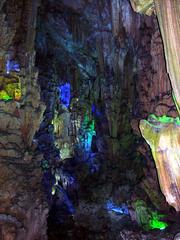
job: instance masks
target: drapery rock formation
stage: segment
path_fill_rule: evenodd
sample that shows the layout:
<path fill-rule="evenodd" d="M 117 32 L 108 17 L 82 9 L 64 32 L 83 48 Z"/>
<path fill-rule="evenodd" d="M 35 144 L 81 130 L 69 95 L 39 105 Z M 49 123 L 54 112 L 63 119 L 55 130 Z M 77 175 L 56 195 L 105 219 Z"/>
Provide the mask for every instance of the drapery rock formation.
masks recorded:
<path fill-rule="evenodd" d="M 151 148 L 152 154 L 154 158 L 158 174 L 161 189 L 166 198 L 166 201 L 178 211 L 180 211 L 180 157 L 179 159 L 180 153 L 180 148 L 179 144 L 180 136 L 180 123 L 179 118 L 174 119 L 170 118 L 164 116 L 159 118 L 153 115 L 149 117 L 148 121 L 144 120 L 140 120 L 140 129 L 143 136 Z"/>
<path fill-rule="evenodd" d="M 5 1 L 0 2 L 0 29 L 0 91 L 1 95 L 0 104 L 0 239 L 7 240 L 25 240 L 46 239 L 46 228 L 47 208 L 41 184 L 41 163 L 42 155 L 36 151 L 37 144 L 34 138 L 35 133 L 39 128 L 45 107 L 43 103 L 40 101 L 39 88 L 37 84 L 37 71 L 34 67 L 34 55 L 35 57 L 34 44 L 37 7 L 37 1 L 29 0 L 24 4 L 23 1 Z"/>

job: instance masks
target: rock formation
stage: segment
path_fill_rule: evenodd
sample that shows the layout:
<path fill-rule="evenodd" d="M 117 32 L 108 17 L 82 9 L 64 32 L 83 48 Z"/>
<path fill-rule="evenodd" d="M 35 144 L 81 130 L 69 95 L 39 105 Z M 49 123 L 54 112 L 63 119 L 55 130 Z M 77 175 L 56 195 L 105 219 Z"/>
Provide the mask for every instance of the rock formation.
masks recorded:
<path fill-rule="evenodd" d="M 146 140 L 149 145 L 150 145 L 155 162 L 158 173 L 161 189 L 166 198 L 167 202 L 172 206 L 178 211 L 180 210 L 180 178 L 179 174 L 180 168 L 179 169 L 180 163 L 179 157 L 180 155 L 179 139 L 180 137 L 180 122 L 178 118 L 176 119 L 165 117 L 157 118 L 154 116 L 150 116 L 149 121 L 141 120 L 140 123 L 140 129 L 143 136 Z"/>
<path fill-rule="evenodd" d="M 164 133 L 164 131 L 159 130 L 159 128 L 154 131 L 158 132 L 158 139 L 154 136 L 154 132 L 153 128 L 149 129 L 147 125 L 142 122 L 140 124 L 141 133 L 150 144 L 155 160 L 157 169 L 160 181 L 161 188 L 165 196 L 167 201 L 170 205 L 174 206 L 177 211 L 179 211 L 180 204 L 179 203 L 179 193 L 180 189 L 179 184 L 179 165 L 178 138 L 176 135 L 177 128 L 170 123 L 168 127 L 167 124 L 161 129 L 166 129 L 169 133 Z M 179 86 L 180 86 L 179 81 L 179 56 L 178 52 L 179 36 L 178 38 L 179 30 L 178 31 L 180 22 L 179 19 L 180 14 L 178 5 L 178 1 L 163 1 L 165 2 L 155 0 L 154 3 L 157 16 L 162 36 L 166 59 L 167 72 L 169 73 L 170 79 L 174 93 L 171 93 L 172 97 L 174 97 L 174 101 L 179 114 L 179 95 L 180 91 Z M 142 1 L 130 1 L 135 11 L 142 13 L 147 13 L 140 10 L 150 8 L 150 14 L 151 12 L 151 6 Z M 166 147 L 171 149 L 172 153 L 175 152 L 175 158 L 171 157 L 166 153 L 159 146 L 160 139 L 165 139 L 163 142 Z M 165 114 L 169 114 L 168 109 L 160 107 L 160 111 L 164 110 L 164 113 L 160 112 L 156 113 L 159 117 Z M 156 154 L 154 152 L 160 152 L 163 154 Z M 171 162 L 172 158 L 174 160 L 173 166 Z M 170 178 L 167 178 L 167 174 L 171 176 Z M 148 134 L 144 133 L 148 130 Z M 152 6 L 154 1 L 151 1 Z M 173 168 L 170 170 L 171 166 Z M 164 165 L 165 167 L 161 167 Z"/>
<path fill-rule="evenodd" d="M 0 42 L 1 67 L 0 72 L 1 85 L 0 114 L 0 195 L 0 238 L 6 240 L 12 239 L 25 240 L 46 239 L 46 228 L 47 208 L 41 184 L 41 163 L 42 155 L 36 151 L 37 144 L 34 138 L 35 133 L 39 128 L 45 107 L 43 103 L 40 101 L 39 88 L 37 84 L 37 79 L 38 73 L 34 66 L 34 42 L 36 21 L 37 5 L 37 1 L 28 0 L 23 6 L 23 1 L 1 1 L 0 16 L 1 21 Z M 13 61 L 18 62 L 19 67 L 14 67 Z"/>

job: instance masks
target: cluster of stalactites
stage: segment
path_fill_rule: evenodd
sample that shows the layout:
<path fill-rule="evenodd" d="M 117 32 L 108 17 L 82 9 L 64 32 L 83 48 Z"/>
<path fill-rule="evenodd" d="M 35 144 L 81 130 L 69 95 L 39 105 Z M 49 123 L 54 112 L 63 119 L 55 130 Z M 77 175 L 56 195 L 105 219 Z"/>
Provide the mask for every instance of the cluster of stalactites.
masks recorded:
<path fill-rule="evenodd" d="M 155 161 L 156 166 L 158 174 L 159 181 L 161 189 L 166 198 L 166 201 L 178 211 L 180 211 L 180 151 L 180 122 L 179 118 L 173 118 L 162 116 L 164 117 L 157 117 L 154 115 L 150 115 L 147 122 L 146 120 L 140 120 L 140 128 L 142 135 L 151 148 L 152 154 Z"/>

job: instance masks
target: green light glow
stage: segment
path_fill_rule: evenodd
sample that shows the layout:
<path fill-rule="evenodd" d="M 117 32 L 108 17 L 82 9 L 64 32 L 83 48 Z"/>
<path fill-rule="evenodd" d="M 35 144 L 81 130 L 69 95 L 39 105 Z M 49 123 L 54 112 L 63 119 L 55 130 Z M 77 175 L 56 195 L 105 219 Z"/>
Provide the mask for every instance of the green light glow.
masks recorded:
<path fill-rule="evenodd" d="M 4 101 L 10 100 L 13 98 L 7 94 L 6 91 L 2 91 L 4 90 L 0 91 L 0 100 L 6 100 Z"/>
<path fill-rule="evenodd" d="M 78 137 L 81 144 L 85 149 L 87 151 L 89 151 L 91 148 L 92 139 L 95 134 L 96 136 L 95 127 L 95 121 L 89 117 L 87 113 L 84 115 L 84 119 L 82 123 L 81 129 L 81 133 L 79 137 Z"/>
<path fill-rule="evenodd" d="M 135 209 L 137 220 L 138 224 L 143 227 L 145 231 L 156 229 L 164 230 L 168 225 L 168 224 L 160 220 L 165 216 L 161 214 L 160 214 L 156 211 L 152 211 L 151 208 L 150 208 L 146 205 L 145 201 L 139 199 L 134 202 L 133 205 Z"/>
<path fill-rule="evenodd" d="M 18 76 L 11 74 L 8 78 L 4 76 L 0 76 L 0 82 L 4 83 L 3 84 L 3 88 L 4 89 L 0 90 L 0 100 L 2 100 L 6 101 L 12 99 L 19 101 L 21 98 L 21 85 L 20 78 Z"/>
<path fill-rule="evenodd" d="M 150 230 L 151 229 L 157 229 L 164 230 L 168 225 L 168 224 L 162 221 L 160 221 L 160 218 L 165 217 L 162 215 L 160 215 L 156 212 L 152 212 L 152 218 L 149 223 Z"/>
<path fill-rule="evenodd" d="M 161 116 L 160 117 L 153 114 L 151 114 L 150 116 L 149 114 L 148 120 L 150 124 L 157 123 L 157 122 L 167 124 L 172 123 L 176 123 L 174 124 L 180 125 L 180 118 L 178 117 L 175 118 L 171 117 L 165 115 Z"/>

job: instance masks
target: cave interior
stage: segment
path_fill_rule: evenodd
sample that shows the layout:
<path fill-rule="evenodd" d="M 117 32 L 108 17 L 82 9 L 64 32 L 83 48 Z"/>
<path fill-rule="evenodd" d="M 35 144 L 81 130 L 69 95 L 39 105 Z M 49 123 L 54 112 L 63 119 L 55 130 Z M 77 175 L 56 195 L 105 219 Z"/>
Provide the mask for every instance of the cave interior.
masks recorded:
<path fill-rule="evenodd" d="M 0 240 L 174 240 L 180 240 L 180 50 L 180 0 L 17 0 L 0 0 Z"/>

